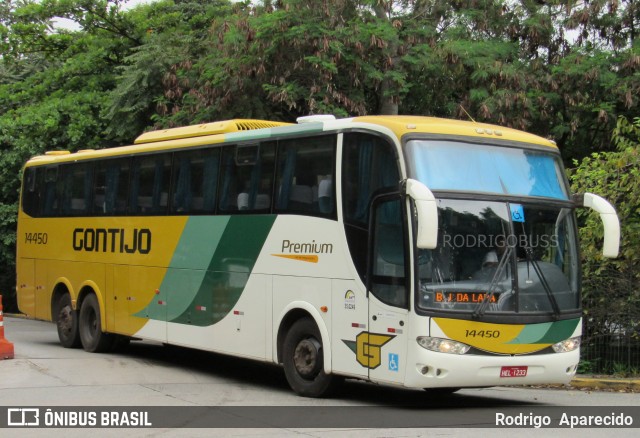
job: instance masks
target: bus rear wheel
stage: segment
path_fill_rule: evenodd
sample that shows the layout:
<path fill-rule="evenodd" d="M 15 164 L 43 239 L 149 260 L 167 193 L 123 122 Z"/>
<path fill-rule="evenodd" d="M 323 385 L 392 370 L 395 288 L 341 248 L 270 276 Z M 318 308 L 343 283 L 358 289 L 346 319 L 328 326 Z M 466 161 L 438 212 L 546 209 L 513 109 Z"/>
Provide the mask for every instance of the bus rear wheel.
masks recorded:
<path fill-rule="evenodd" d="M 319 397 L 326 396 L 334 392 L 340 384 L 340 380 L 337 376 L 325 374 L 324 369 L 323 347 L 318 327 L 311 318 L 302 318 L 294 323 L 286 335 L 283 346 L 283 364 L 286 378 L 290 386 L 297 394 L 307 397 Z"/>
<path fill-rule="evenodd" d="M 111 335 L 102 331 L 100 315 L 100 310 L 97 298 L 94 294 L 90 294 L 84 300 L 81 305 L 79 321 L 79 332 L 82 345 L 85 351 L 92 352 L 106 352 L 110 350 L 115 338 Z"/>
<path fill-rule="evenodd" d="M 56 305 L 56 310 L 54 315 L 56 323 L 59 340 L 62 346 L 66 348 L 76 348 L 81 346 L 78 324 L 78 312 L 72 309 L 70 294 L 64 293 Z"/>

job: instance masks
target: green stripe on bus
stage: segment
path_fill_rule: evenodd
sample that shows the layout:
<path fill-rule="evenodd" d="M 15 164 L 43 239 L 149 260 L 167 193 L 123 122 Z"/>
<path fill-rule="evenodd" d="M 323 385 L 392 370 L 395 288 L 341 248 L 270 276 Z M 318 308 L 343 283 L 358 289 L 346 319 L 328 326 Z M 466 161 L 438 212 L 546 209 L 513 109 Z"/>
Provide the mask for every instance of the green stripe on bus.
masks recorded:
<path fill-rule="evenodd" d="M 555 321 L 552 326 L 545 335 L 538 341 L 539 343 L 552 344 L 565 340 L 571 337 L 573 334 L 581 319 L 573 319 L 569 320 Z"/>
<path fill-rule="evenodd" d="M 543 323 L 537 324 L 525 325 L 518 335 L 512 340 L 507 344 L 537 344 L 542 337 L 546 334 L 551 327 L 553 323 Z"/>
<path fill-rule="evenodd" d="M 507 343 L 509 344 L 552 344 L 569 338 L 574 332 L 579 322 L 579 319 L 566 320 L 553 322 L 526 325 L 516 338 Z"/>
<path fill-rule="evenodd" d="M 204 326 L 212 325 L 223 319 L 233 308 L 239 299 L 243 291 L 276 217 L 272 215 L 259 216 L 249 215 L 231 217 L 217 246 L 211 259 L 207 270 L 195 295 L 185 310 L 180 315 L 167 320 L 176 323 Z"/>
<path fill-rule="evenodd" d="M 188 219 L 157 294 L 145 309 L 136 315 L 142 317 L 165 321 L 178 317 L 186 310 L 195 297 L 203 281 L 211 260 L 230 219 L 229 216 L 204 217 L 193 216 Z"/>

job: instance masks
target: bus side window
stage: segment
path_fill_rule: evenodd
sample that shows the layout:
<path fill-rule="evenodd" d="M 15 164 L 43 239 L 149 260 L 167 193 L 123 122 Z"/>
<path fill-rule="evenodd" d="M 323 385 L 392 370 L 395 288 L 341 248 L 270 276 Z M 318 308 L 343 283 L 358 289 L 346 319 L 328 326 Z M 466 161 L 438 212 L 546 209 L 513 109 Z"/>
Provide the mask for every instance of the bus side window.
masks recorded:
<path fill-rule="evenodd" d="M 214 213 L 217 188 L 220 148 L 209 148 L 201 150 L 176 153 L 174 158 L 173 187 L 171 211 L 178 214 L 197 213 Z"/>
<path fill-rule="evenodd" d="M 224 148 L 222 160 L 222 181 L 220 189 L 220 212 L 244 211 L 249 212 L 269 212 L 271 208 L 271 195 L 272 191 L 275 160 L 275 142 L 265 142 L 260 144 L 242 145 Z"/>
<path fill-rule="evenodd" d="M 368 246 L 369 220 L 372 196 L 377 191 L 384 188 L 392 189 L 397 187 L 400 179 L 397 161 L 392 145 L 380 137 L 362 133 L 349 133 L 344 136 L 342 175 L 343 210 L 347 240 L 352 259 L 362 280 L 366 283 L 367 258 L 369 250 Z"/>
<path fill-rule="evenodd" d="M 335 191 L 333 181 L 333 177 L 335 162 L 336 136 L 313 137 L 279 142 L 278 174 L 276 188 L 276 211 L 280 213 L 297 213 L 321 216 L 335 216 Z"/>
<path fill-rule="evenodd" d="M 93 214 L 98 216 L 105 215 L 112 215 L 125 214 L 126 212 L 129 181 L 129 159 L 111 159 L 100 162 L 96 164 L 93 194 Z"/>
<path fill-rule="evenodd" d="M 43 206 L 42 211 L 44 216 L 53 216 L 57 215 L 58 203 L 58 166 L 46 167 L 45 172 L 43 196 Z"/>
<path fill-rule="evenodd" d="M 35 217 L 40 216 L 39 208 L 41 195 L 39 188 L 42 184 L 42 182 L 38 180 L 38 172 L 42 177 L 43 173 L 42 168 L 37 168 L 33 167 L 24 169 L 23 181 L 22 200 L 22 208 L 24 212 L 30 216 Z"/>
<path fill-rule="evenodd" d="M 130 205 L 129 212 L 134 215 L 159 215 L 166 214 L 168 205 L 169 191 L 171 172 L 171 154 L 165 154 L 135 158 L 133 162 L 130 192 Z"/>
<path fill-rule="evenodd" d="M 93 165 L 90 163 L 77 163 L 61 166 L 61 173 L 64 187 L 63 189 L 62 208 L 61 215 L 66 216 L 73 216 L 84 215 L 90 212 L 93 178 Z"/>

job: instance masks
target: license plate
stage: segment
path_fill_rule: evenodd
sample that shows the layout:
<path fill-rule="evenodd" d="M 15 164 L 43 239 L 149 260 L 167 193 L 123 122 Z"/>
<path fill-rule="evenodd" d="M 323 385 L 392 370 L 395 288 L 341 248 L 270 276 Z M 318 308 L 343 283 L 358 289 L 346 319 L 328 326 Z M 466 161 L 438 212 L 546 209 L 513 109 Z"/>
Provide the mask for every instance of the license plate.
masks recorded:
<path fill-rule="evenodd" d="M 501 366 L 500 376 L 501 378 L 524 377 L 526 377 L 528 369 L 528 366 Z"/>

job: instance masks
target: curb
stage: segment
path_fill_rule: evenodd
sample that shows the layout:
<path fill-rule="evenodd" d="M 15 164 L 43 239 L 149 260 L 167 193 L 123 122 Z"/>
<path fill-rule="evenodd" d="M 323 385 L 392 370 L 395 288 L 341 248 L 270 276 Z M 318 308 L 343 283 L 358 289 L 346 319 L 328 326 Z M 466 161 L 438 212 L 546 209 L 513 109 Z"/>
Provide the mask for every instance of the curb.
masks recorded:
<path fill-rule="evenodd" d="M 586 388 L 589 389 L 604 389 L 624 391 L 631 390 L 635 392 L 640 391 L 640 379 L 622 378 L 610 378 L 588 377 L 576 377 L 570 382 L 570 386 L 580 389 Z"/>
<path fill-rule="evenodd" d="M 5 311 L 4 316 L 19 319 L 34 319 L 22 313 L 6 313 Z"/>

